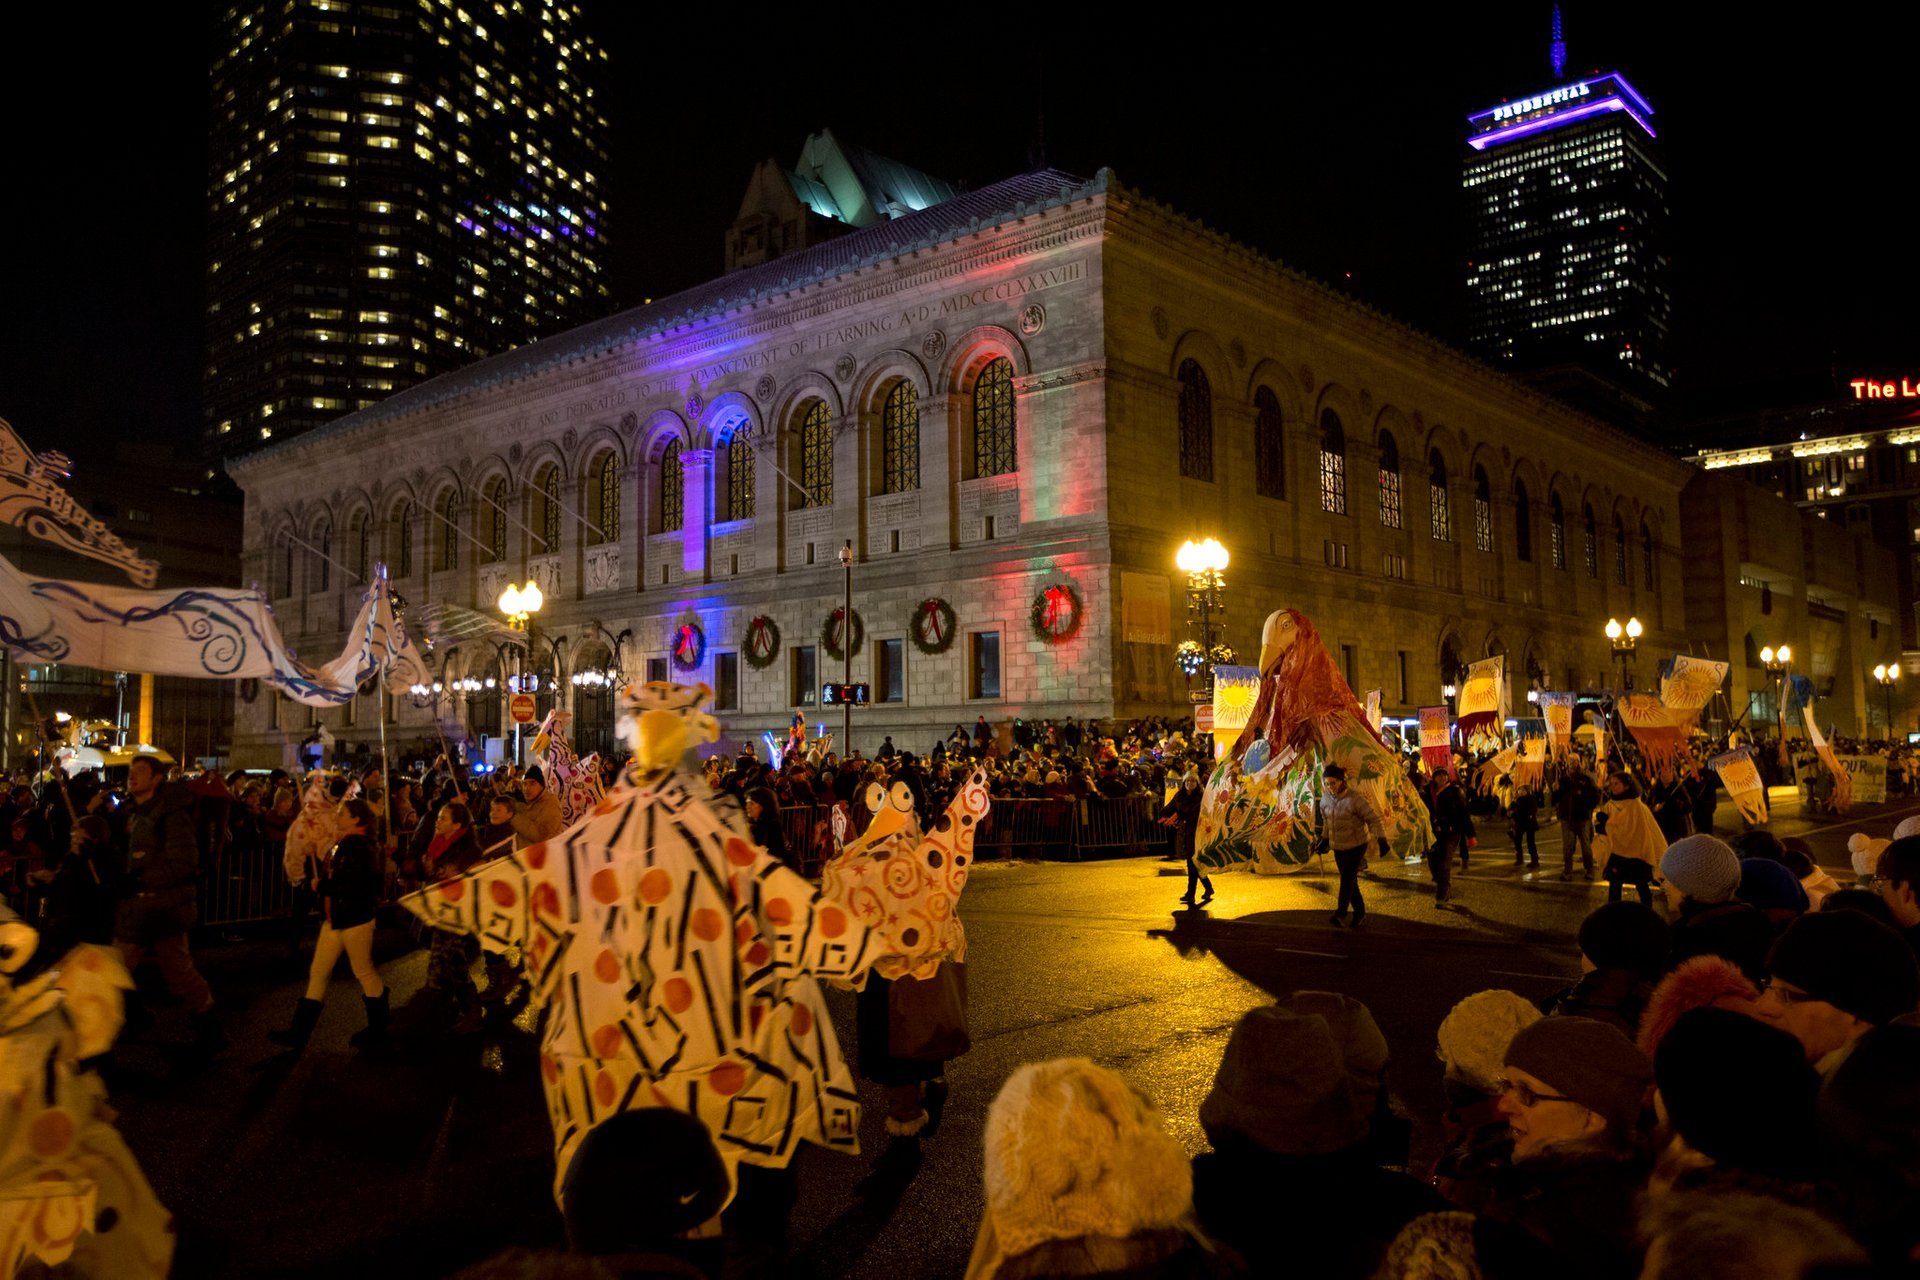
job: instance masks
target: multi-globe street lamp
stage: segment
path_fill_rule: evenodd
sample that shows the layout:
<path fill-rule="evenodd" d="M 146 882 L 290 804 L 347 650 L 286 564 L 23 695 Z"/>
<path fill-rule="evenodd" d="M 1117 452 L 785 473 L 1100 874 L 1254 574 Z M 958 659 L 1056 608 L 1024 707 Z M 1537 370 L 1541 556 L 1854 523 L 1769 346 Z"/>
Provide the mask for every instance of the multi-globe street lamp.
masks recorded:
<path fill-rule="evenodd" d="M 1214 620 L 1225 616 L 1225 571 L 1230 559 L 1227 549 L 1215 538 L 1209 537 L 1201 541 L 1186 540 L 1176 553 L 1176 565 L 1187 577 L 1188 617 L 1190 627 L 1199 629 L 1199 640 L 1187 640 L 1176 650 L 1176 661 L 1191 683 L 1193 676 L 1205 674 L 1199 690 L 1190 689 L 1190 701 L 1207 704 L 1213 700 L 1213 669 L 1215 665 L 1230 664 L 1235 656 L 1228 646 L 1214 642 Z"/>
<path fill-rule="evenodd" d="M 1776 708 L 1779 733 L 1778 752 L 1779 761 L 1783 768 L 1788 764 L 1786 741 L 1784 693 L 1792 656 L 1791 647 L 1783 644 L 1776 649 L 1771 646 L 1762 647 L 1759 654 L 1764 669 L 1776 681 Z"/>
<path fill-rule="evenodd" d="M 1638 640 L 1643 633 L 1643 623 L 1634 615 L 1624 625 L 1616 618 L 1610 617 L 1604 629 L 1612 648 L 1613 657 L 1619 666 L 1621 689 L 1630 691 L 1632 686 L 1629 664 L 1635 660 Z"/>
<path fill-rule="evenodd" d="M 1891 715 L 1891 697 L 1900 672 L 1898 664 L 1877 664 L 1873 670 L 1873 676 L 1882 689 L 1887 733 L 1890 743 L 1895 737 L 1894 727 Z"/>

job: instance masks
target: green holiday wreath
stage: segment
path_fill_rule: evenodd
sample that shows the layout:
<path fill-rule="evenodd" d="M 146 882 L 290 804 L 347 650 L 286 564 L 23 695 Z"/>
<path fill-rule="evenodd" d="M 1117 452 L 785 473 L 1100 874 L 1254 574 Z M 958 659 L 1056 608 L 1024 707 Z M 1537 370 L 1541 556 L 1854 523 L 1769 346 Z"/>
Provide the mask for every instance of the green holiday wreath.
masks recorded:
<path fill-rule="evenodd" d="M 837 644 L 837 632 L 845 609 L 841 607 L 831 611 L 823 624 L 820 636 L 820 645 L 828 657 L 836 661 L 843 661 L 849 655 Z M 864 624 L 859 610 L 852 612 L 851 627 L 851 653 L 857 655 L 864 639 Z"/>
<path fill-rule="evenodd" d="M 910 625 L 910 635 L 916 648 L 924 654 L 935 655 L 947 652 L 953 644 L 957 630 L 957 616 L 952 606 L 944 598 L 934 597 L 923 601 L 915 607 Z"/>
<path fill-rule="evenodd" d="M 1064 644 L 1076 634 L 1081 625 L 1083 612 L 1080 597 L 1073 587 L 1067 584 L 1057 584 L 1046 588 L 1034 599 L 1030 615 L 1032 629 L 1038 638 L 1051 645 Z"/>
<path fill-rule="evenodd" d="M 778 624 L 769 616 L 761 615 L 750 619 L 743 635 L 740 647 L 749 666 L 756 670 L 765 670 L 773 664 L 778 655 L 781 642 L 781 634 Z"/>

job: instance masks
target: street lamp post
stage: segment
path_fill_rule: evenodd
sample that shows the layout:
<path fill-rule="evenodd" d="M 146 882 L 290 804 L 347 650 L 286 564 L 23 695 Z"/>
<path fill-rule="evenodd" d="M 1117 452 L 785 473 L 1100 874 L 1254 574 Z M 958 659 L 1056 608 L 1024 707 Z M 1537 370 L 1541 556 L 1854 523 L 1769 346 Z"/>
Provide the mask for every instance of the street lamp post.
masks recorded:
<path fill-rule="evenodd" d="M 509 679 L 509 689 L 516 694 L 537 692 L 538 676 L 525 670 L 531 659 L 531 647 L 534 637 L 533 620 L 544 605 L 544 594 L 531 576 L 524 586 L 517 586 L 510 581 L 496 602 L 511 629 L 527 636 L 526 650 L 521 660 L 522 673 Z M 522 763 L 523 737 L 521 723 L 514 720 L 515 763 Z"/>
<path fill-rule="evenodd" d="M 1615 618 L 1610 617 L 1605 627 L 1605 633 L 1610 642 L 1614 659 L 1619 664 L 1621 689 L 1628 692 L 1632 688 L 1629 664 L 1635 660 L 1638 640 L 1643 633 L 1643 626 L 1636 616 L 1630 617 L 1624 626 Z"/>
<path fill-rule="evenodd" d="M 1778 758 L 1782 769 L 1786 768 L 1789 760 L 1786 743 L 1784 700 L 1784 690 L 1791 659 L 1791 647 L 1783 644 L 1778 649 L 1768 646 L 1761 649 L 1759 654 L 1764 668 L 1776 680 L 1776 710 L 1779 735 L 1778 746 Z"/>
<path fill-rule="evenodd" d="M 1893 690 L 1898 678 L 1900 669 L 1897 664 L 1877 664 L 1873 670 L 1874 678 L 1882 687 L 1886 727 L 1889 743 L 1896 739 L 1891 715 L 1891 701 Z"/>
<path fill-rule="evenodd" d="M 841 637 L 843 656 L 843 685 L 852 685 L 851 671 L 854 631 L 852 572 L 855 557 L 852 540 L 847 540 L 837 554 L 845 576 Z M 843 734 L 840 750 L 841 759 L 845 759 L 851 752 L 851 698 L 842 690 Z"/>
<path fill-rule="evenodd" d="M 1200 542 L 1185 541 L 1176 554 L 1176 566 L 1188 576 L 1189 627 L 1198 627 L 1200 652 L 1196 655 L 1189 649 L 1180 658 L 1182 670 L 1189 677 L 1205 673 L 1201 691 L 1189 691 L 1193 703 L 1212 702 L 1215 658 L 1214 622 L 1216 615 L 1224 619 L 1226 613 L 1224 598 L 1225 585 L 1224 572 L 1230 559 L 1227 549 L 1215 538 L 1209 537 Z M 1221 661 L 1232 662 L 1231 656 L 1222 653 Z"/>

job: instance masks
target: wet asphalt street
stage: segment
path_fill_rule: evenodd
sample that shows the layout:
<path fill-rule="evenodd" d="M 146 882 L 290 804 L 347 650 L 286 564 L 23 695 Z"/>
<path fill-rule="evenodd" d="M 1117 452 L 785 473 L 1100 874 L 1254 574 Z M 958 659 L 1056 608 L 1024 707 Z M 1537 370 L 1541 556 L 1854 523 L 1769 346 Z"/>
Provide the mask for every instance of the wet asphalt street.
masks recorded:
<path fill-rule="evenodd" d="M 968 935 L 973 1051 L 950 1066 L 953 1094 L 939 1132 L 920 1143 L 895 1143 L 882 1131 L 880 1091 L 862 1085 L 867 1109 L 858 1158 L 807 1148 L 794 1165 L 798 1194 L 783 1255 L 761 1257 L 760 1273 L 804 1277 L 956 1277 L 963 1270 L 982 1208 L 980 1139 L 988 1102 L 1019 1063 L 1078 1054 L 1112 1067 L 1158 1101 L 1189 1150 L 1206 1148 L 1196 1117 L 1231 1027 L 1245 1009 L 1299 989 L 1343 990 L 1370 1005 L 1394 1052 L 1390 1084 L 1415 1119 L 1415 1159 L 1432 1150 L 1441 1098 L 1433 1032 L 1461 996 L 1497 984 L 1540 998 L 1577 976 L 1573 931 L 1606 887 L 1559 880 L 1558 829 L 1542 832 L 1540 874 L 1515 869 L 1503 834 L 1486 823 L 1452 907 L 1436 909 L 1424 864 L 1374 863 L 1365 930 L 1331 928 L 1332 867 L 1287 877 L 1220 876 L 1208 910 L 1178 909 L 1184 869 L 1153 858 L 1080 864 L 979 865 L 961 907 Z M 558 1246 L 561 1236 L 532 1036 L 508 1034 L 497 1071 L 485 1067 L 480 1043 L 434 1039 L 361 1055 L 345 1044 L 362 1022 L 358 988 L 341 968 L 314 1043 L 299 1059 L 278 1053 L 263 1037 L 286 1019 L 299 993 L 305 958 L 290 964 L 284 942 L 239 935 L 206 938 L 197 949 L 227 1017 L 232 1046 L 207 1066 L 184 1064 L 170 1041 L 186 1034 L 178 1011 L 163 1009 L 153 1029 L 120 1045 L 111 1082 L 122 1130 L 179 1226 L 178 1277 L 443 1276 L 509 1245 Z M 1848 880 L 1845 836 L 1856 829 L 1883 836 L 1920 802 L 1905 800 L 1832 823 L 1776 809 L 1775 833 L 1807 835 L 1824 863 Z M 420 984 L 427 959 L 397 928 L 383 933 L 382 965 L 397 1008 Z M 830 993 L 836 1025 L 853 1062 L 851 995 Z M 1723 830 L 1738 824 L 1723 806 Z"/>

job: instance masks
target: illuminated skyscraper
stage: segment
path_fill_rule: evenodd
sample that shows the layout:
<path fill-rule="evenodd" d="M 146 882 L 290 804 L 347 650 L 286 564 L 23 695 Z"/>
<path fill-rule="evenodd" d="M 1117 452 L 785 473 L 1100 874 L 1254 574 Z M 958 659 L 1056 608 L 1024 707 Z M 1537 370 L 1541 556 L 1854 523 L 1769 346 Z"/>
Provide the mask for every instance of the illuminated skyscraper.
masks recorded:
<path fill-rule="evenodd" d="M 1525 375 L 1543 388 L 1606 416 L 1643 421 L 1673 381 L 1669 353 L 1671 309 L 1667 184 L 1648 101 L 1618 72 L 1575 81 L 1473 114 L 1463 181 L 1470 206 L 1468 339 L 1475 351 L 1500 369 Z"/>
<path fill-rule="evenodd" d="M 587 33 L 574 0 L 467 0 L 470 10 L 448 0 L 243 0 L 220 14 L 212 64 L 205 430 L 209 454 L 230 455 L 313 427 L 431 377 L 605 314 L 609 306 L 601 188 L 607 127 L 593 98 L 606 55 Z"/>

